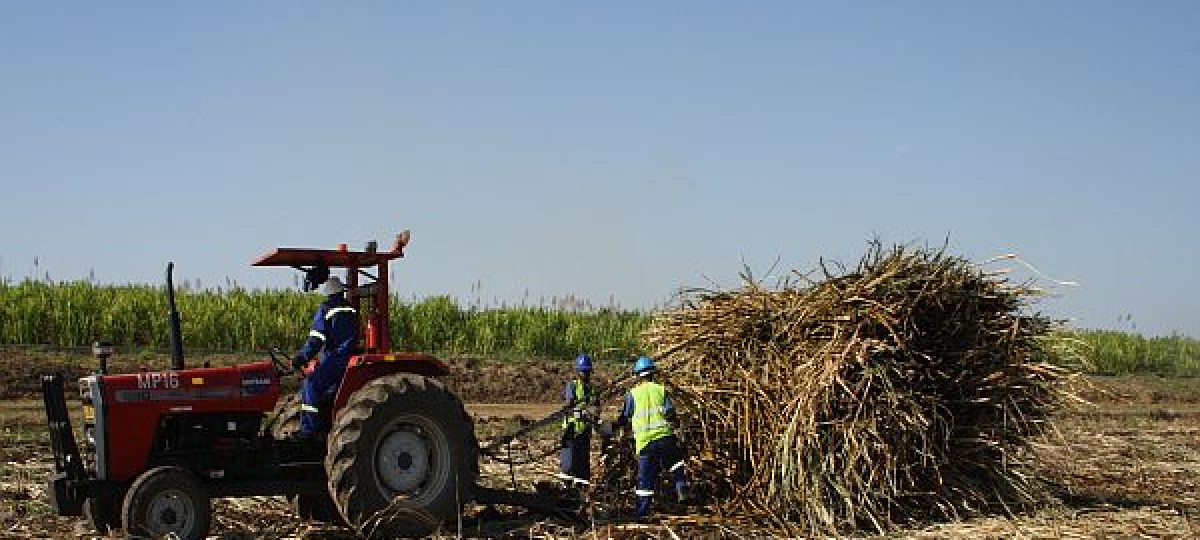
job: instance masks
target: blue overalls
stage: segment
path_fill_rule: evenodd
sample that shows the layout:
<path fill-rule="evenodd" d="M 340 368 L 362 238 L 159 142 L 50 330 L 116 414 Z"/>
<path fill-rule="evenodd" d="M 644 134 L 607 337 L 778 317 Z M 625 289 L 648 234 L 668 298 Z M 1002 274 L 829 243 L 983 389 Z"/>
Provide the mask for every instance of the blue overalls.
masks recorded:
<path fill-rule="evenodd" d="M 306 437 L 315 435 L 318 431 L 318 407 L 322 397 L 335 391 L 345 372 L 348 359 L 355 350 L 358 334 L 358 319 L 356 311 L 346 303 L 343 293 L 328 296 L 314 316 L 308 338 L 298 354 L 307 361 L 323 349 L 324 353 L 321 360 L 310 374 L 303 379 L 300 386 L 300 395 L 302 402 L 299 435 Z"/>

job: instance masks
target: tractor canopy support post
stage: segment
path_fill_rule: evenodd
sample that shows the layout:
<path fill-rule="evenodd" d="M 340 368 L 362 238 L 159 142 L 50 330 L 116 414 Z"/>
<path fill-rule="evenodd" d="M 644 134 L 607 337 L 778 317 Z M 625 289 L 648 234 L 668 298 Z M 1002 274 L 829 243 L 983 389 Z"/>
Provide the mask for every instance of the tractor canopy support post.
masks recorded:
<path fill-rule="evenodd" d="M 361 298 L 357 293 L 359 286 L 359 267 L 356 265 L 348 265 L 346 268 L 345 280 L 347 289 L 346 300 L 353 309 L 359 318 L 358 331 L 356 338 L 356 344 L 360 346 L 365 343 L 366 332 L 362 324 L 361 314 L 363 314 Z"/>
<path fill-rule="evenodd" d="M 377 320 L 373 323 L 376 329 L 380 352 L 391 352 L 391 342 L 389 318 L 389 299 L 388 265 L 385 261 L 378 264 L 373 303 L 373 314 Z"/>

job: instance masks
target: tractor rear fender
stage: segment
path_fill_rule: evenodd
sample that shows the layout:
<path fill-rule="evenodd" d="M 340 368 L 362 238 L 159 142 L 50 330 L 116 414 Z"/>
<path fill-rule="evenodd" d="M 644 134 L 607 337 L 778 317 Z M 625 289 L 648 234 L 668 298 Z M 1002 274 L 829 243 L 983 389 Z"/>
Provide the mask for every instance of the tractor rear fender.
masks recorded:
<path fill-rule="evenodd" d="M 430 377 L 441 377 L 450 373 L 449 366 L 434 356 L 423 353 L 389 353 L 385 354 L 365 354 L 352 357 L 348 364 L 346 372 L 338 389 L 334 406 L 335 414 L 340 411 L 352 394 L 366 384 L 377 378 L 398 373 L 412 373 Z"/>

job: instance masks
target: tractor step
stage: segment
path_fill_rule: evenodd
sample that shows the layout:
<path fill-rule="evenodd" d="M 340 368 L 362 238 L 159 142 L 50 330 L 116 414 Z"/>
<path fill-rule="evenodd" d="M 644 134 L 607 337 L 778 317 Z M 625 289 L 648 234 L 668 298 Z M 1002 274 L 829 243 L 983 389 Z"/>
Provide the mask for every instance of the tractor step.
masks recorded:
<path fill-rule="evenodd" d="M 62 374 L 42 375 L 42 390 L 56 472 L 51 478 L 47 486 L 56 514 L 66 516 L 82 516 L 84 497 L 79 488 L 81 483 L 85 483 L 88 477 L 72 428 L 65 399 L 64 380 Z"/>

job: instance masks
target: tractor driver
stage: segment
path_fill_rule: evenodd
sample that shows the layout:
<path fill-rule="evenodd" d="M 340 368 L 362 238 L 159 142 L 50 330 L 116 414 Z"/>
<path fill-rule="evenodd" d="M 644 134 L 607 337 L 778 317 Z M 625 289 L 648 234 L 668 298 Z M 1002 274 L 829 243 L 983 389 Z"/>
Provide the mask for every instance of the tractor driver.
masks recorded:
<path fill-rule="evenodd" d="M 319 351 L 324 350 L 323 357 L 312 371 L 305 376 L 301 383 L 299 394 L 302 402 L 298 435 L 301 439 L 314 437 L 318 432 L 318 405 L 326 395 L 334 392 L 344 375 L 349 357 L 354 353 L 358 334 L 358 318 L 355 309 L 347 304 L 345 296 L 346 288 L 335 275 L 328 278 L 320 288 L 320 292 L 328 296 L 315 313 L 306 342 L 293 359 L 293 367 L 300 371 Z"/>

